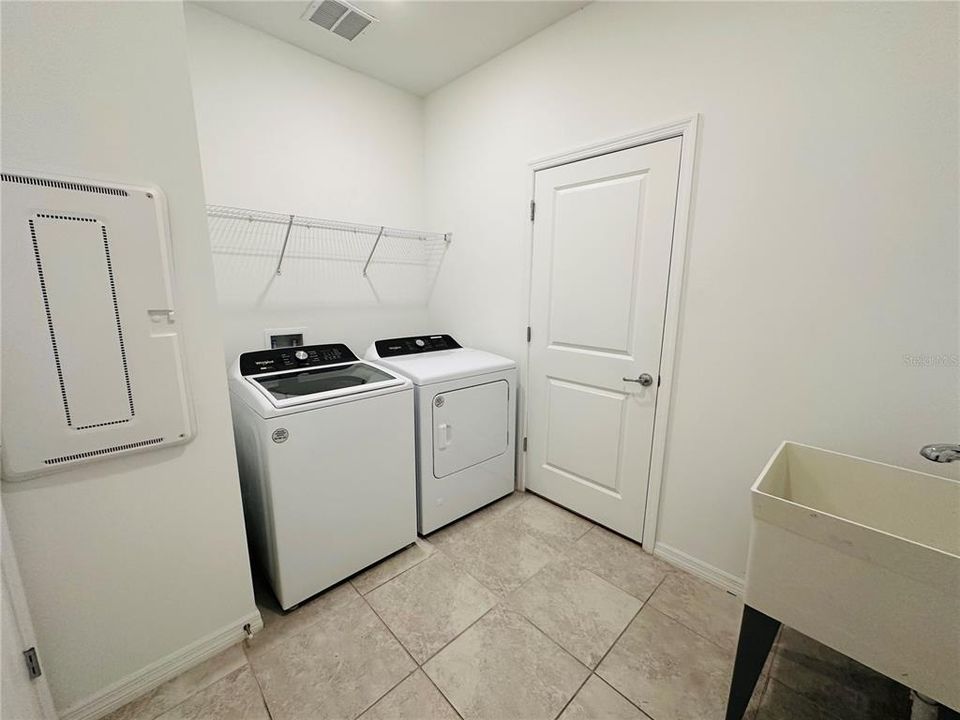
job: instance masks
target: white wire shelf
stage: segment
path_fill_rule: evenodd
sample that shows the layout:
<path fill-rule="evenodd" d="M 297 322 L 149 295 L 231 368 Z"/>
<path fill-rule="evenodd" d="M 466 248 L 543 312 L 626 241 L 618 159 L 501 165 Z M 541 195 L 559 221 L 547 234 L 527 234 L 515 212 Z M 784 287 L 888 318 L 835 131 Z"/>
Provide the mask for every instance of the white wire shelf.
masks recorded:
<path fill-rule="evenodd" d="M 295 215 L 217 205 L 207 205 L 207 212 L 213 253 L 264 257 L 277 256 L 276 275 L 282 274 L 284 259 L 326 260 L 336 262 L 363 263 L 361 274 L 365 277 L 371 263 L 430 266 L 437 264 L 452 239 L 451 233 L 437 233 L 338 221 Z"/>

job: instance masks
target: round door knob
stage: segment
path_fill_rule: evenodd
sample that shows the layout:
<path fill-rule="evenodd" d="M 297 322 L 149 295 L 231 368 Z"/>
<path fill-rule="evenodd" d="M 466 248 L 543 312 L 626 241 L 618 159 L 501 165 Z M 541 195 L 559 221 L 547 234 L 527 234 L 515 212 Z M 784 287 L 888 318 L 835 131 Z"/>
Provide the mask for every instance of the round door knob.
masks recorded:
<path fill-rule="evenodd" d="M 643 373 L 637 378 L 641 386 L 648 387 L 653 384 L 653 377 L 647 373 Z"/>

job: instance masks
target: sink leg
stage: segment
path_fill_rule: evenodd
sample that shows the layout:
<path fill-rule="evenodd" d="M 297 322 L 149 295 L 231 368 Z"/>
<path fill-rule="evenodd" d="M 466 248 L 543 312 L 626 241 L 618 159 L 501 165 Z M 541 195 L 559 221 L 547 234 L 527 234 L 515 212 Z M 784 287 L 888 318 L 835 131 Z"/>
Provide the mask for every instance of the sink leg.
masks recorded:
<path fill-rule="evenodd" d="M 762 670 L 781 624 L 779 621 L 745 604 L 743 611 L 738 644 L 726 712 L 725 720 L 742 720 Z"/>

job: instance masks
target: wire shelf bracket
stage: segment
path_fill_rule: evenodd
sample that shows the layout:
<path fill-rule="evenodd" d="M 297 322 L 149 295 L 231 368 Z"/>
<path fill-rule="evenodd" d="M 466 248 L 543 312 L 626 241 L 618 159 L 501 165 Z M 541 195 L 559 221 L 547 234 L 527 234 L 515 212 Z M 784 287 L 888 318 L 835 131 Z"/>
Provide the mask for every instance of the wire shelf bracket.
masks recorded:
<path fill-rule="evenodd" d="M 367 270 L 372 259 L 376 251 L 383 234 L 385 227 L 381 226 L 373 245 L 367 258 L 362 270 L 362 275 L 365 279 L 367 276 Z"/>
<path fill-rule="evenodd" d="M 288 221 L 281 249 L 280 257 L 279 257 L 276 269 L 276 275 L 282 275 L 282 265 L 289 239 L 295 216 L 291 214 Z"/>

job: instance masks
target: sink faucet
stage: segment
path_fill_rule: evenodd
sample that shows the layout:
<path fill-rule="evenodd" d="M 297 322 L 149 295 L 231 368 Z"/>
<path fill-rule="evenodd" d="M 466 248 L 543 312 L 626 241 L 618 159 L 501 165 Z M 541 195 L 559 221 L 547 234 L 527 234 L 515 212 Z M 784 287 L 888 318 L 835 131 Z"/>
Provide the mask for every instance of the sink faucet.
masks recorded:
<path fill-rule="evenodd" d="M 923 457 L 934 462 L 945 463 L 960 461 L 960 445 L 956 444 L 935 444 L 927 445 L 921 448 L 920 453 Z"/>

